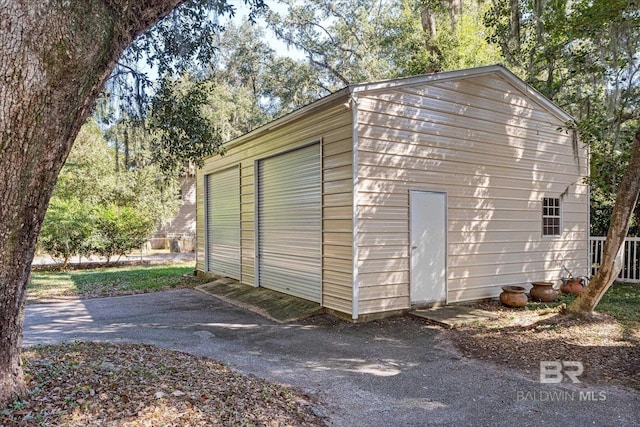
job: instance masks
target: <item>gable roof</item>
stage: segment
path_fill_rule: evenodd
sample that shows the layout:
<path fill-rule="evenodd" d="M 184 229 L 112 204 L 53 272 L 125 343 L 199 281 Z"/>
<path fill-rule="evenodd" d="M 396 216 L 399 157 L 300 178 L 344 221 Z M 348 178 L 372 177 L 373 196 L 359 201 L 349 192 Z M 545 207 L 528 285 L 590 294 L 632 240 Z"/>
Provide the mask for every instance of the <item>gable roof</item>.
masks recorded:
<path fill-rule="evenodd" d="M 543 108 L 561 120 L 566 121 L 573 120 L 572 116 L 563 110 L 546 97 L 531 86 L 522 80 L 502 65 L 501 64 L 492 65 L 452 71 L 421 75 L 387 80 L 376 82 L 350 85 L 351 93 L 355 94 L 360 93 L 366 93 L 408 86 L 463 79 L 491 74 L 495 74 L 501 77 L 517 89 L 531 98 Z"/>
<path fill-rule="evenodd" d="M 292 121 L 307 115 L 325 106 L 354 98 L 359 94 L 363 94 L 416 85 L 463 79 L 493 74 L 501 77 L 544 109 L 563 122 L 572 121 L 573 117 L 556 105 L 550 100 L 500 64 L 491 65 L 459 70 L 413 76 L 366 83 L 353 84 L 311 103 L 239 137 L 224 144 L 228 149 L 242 143 L 257 136 L 278 128 Z"/>

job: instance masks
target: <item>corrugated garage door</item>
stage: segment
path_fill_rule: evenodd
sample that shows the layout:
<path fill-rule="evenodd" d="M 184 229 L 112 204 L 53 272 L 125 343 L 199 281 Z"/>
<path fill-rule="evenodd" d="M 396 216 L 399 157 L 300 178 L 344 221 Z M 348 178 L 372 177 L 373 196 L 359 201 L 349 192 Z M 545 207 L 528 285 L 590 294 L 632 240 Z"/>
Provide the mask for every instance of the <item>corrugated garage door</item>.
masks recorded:
<path fill-rule="evenodd" d="M 260 161 L 258 174 L 259 262 L 259 282 L 261 286 L 317 302 L 321 302 L 321 178 L 320 147 L 318 143 L 310 146 Z"/>
<path fill-rule="evenodd" d="M 206 176 L 207 218 L 207 229 L 208 271 L 240 280 L 240 194 L 239 167 L 235 167 L 211 174 Z"/>

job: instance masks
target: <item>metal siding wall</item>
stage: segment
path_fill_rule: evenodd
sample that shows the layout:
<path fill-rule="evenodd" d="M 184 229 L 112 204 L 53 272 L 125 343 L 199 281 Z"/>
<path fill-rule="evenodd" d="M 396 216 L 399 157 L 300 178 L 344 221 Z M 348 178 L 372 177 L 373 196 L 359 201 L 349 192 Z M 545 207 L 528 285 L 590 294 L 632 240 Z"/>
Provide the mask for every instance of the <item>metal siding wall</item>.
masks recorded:
<path fill-rule="evenodd" d="M 207 271 L 206 211 L 205 180 L 207 175 L 241 163 L 241 262 L 242 266 L 241 283 L 256 287 L 258 270 L 257 253 L 257 227 L 253 225 L 257 214 L 257 161 L 307 146 L 306 142 L 322 139 L 323 173 L 327 175 L 323 180 L 323 215 L 322 306 L 351 315 L 352 311 L 353 260 L 352 255 L 353 238 L 351 229 L 344 233 L 342 224 L 344 220 L 352 221 L 352 179 L 343 179 L 344 155 L 352 152 L 352 111 L 344 106 L 346 98 L 309 116 L 265 132 L 239 144 L 228 147 L 225 156 L 213 156 L 206 159 L 203 167 L 197 171 L 197 231 L 198 235 L 197 264 L 198 271 Z"/>
<path fill-rule="evenodd" d="M 240 279 L 240 191 L 239 168 L 234 167 L 226 170 L 208 175 L 206 181 L 207 227 L 208 271 L 224 275 L 236 279 Z"/>
<path fill-rule="evenodd" d="M 208 178 L 206 174 L 202 174 L 198 173 L 196 181 L 196 246 L 195 250 L 196 258 L 196 271 L 207 271 L 207 261 L 206 256 L 207 252 L 206 231 L 206 190 Z"/>
<path fill-rule="evenodd" d="M 322 259 L 321 181 L 320 144 L 313 145 L 259 161 L 258 181 L 259 255 L 259 282 L 261 286 L 317 302 L 321 302 Z"/>
<path fill-rule="evenodd" d="M 410 190 L 448 192 L 447 277 L 448 303 L 498 296 L 502 285 L 524 284 L 533 280 L 556 280 L 564 263 L 576 271 L 585 271 L 588 233 L 588 189 L 581 179 L 588 172 L 588 156 L 581 144 L 575 152 L 570 135 L 556 131 L 562 122 L 525 93 L 495 75 L 470 78 L 360 95 L 358 106 L 358 182 L 356 206 L 358 227 L 359 314 L 409 308 L 409 246 L 408 195 Z M 563 238 L 541 238 L 541 197 L 557 197 L 563 193 Z"/>

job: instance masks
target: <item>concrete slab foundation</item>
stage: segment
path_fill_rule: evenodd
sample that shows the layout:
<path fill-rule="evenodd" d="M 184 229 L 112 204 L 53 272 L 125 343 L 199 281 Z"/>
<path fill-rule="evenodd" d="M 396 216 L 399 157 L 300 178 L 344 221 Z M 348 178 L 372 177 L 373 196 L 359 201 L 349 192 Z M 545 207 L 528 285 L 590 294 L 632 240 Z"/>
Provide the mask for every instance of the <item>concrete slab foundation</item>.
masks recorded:
<path fill-rule="evenodd" d="M 452 328 L 463 325 L 481 321 L 492 320 L 498 318 L 496 314 L 486 311 L 466 306 L 458 305 L 451 305 L 447 306 L 442 306 L 425 309 L 412 310 L 409 314 L 419 317 L 448 328 Z"/>

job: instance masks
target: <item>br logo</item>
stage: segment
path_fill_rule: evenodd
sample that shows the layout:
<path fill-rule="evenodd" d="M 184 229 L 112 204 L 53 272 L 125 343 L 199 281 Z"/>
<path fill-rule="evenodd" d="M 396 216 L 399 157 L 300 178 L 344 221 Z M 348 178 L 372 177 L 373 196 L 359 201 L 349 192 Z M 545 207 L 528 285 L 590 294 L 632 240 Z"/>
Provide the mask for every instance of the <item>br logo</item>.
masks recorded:
<path fill-rule="evenodd" d="M 565 377 L 569 379 L 573 383 L 578 383 L 582 382 L 577 378 L 583 373 L 584 369 L 582 362 L 574 361 L 540 361 L 540 383 L 549 384 L 562 382 Z"/>

